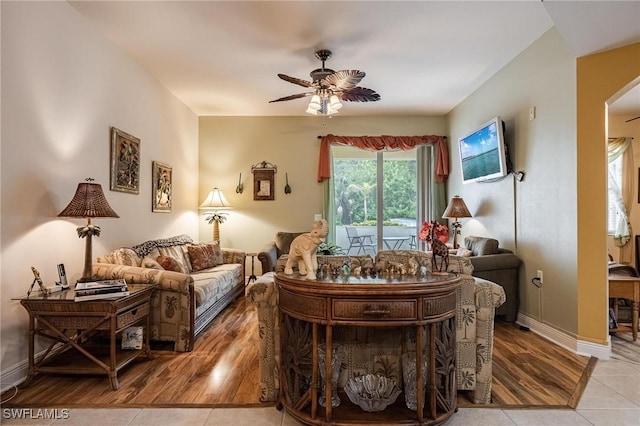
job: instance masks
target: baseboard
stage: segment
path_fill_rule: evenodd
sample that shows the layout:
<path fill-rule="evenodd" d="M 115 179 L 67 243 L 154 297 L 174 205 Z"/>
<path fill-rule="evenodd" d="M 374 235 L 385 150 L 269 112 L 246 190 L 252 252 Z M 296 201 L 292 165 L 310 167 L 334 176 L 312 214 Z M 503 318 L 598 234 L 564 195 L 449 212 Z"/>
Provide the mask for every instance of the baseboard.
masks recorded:
<path fill-rule="evenodd" d="M 610 359 L 611 351 L 611 344 L 609 340 L 607 345 L 603 345 L 576 339 L 576 338 L 558 330 L 533 318 L 522 313 L 518 313 L 517 324 L 527 327 L 533 332 L 550 341 L 578 355 L 587 356 L 592 356 L 604 360 Z"/>
<path fill-rule="evenodd" d="M 21 362 L 2 372 L 0 376 L 0 393 L 3 393 L 8 390 L 14 388 L 24 381 L 28 374 L 28 360 L 25 360 Z M 38 357 L 44 354 L 44 350 L 36 356 Z"/>

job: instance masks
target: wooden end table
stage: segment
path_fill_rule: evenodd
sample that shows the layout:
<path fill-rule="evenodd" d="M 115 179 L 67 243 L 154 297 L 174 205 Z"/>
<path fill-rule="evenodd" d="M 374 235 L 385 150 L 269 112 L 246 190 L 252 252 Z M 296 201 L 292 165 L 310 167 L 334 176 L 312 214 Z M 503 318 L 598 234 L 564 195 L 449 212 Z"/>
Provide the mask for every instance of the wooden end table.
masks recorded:
<path fill-rule="evenodd" d="M 632 319 L 631 330 L 628 326 L 620 325 L 617 328 L 609 329 L 610 332 L 625 332 L 632 331 L 633 342 L 637 341 L 639 320 L 640 294 L 640 278 L 623 276 L 613 276 L 608 279 L 609 289 L 609 298 L 620 298 L 627 299 L 632 301 Z"/>
<path fill-rule="evenodd" d="M 77 374 L 106 374 L 109 378 L 112 389 L 116 391 L 119 387 L 117 376 L 119 370 L 141 355 L 145 355 L 149 359 L 153 358 L 149 349 L 150 319 L 149 321 L 150 299 L 156 284 L 129 284 L 129 295 L 114 299 L 108 299 L 74 302 L 75 291 L 70 289 L 48 295 L 38 294 L 17 298 L 29 313 L 29 372 L 23 386 L 27 386 L 37 373 Z M 126 328 L 136 325 L 143 325 L 144 341 L 141 349 L 124 350 L 117 347 L 117 334 Z M 52 340 L 40 360 L 35 360 L 35 336 L 40 336 Z M 102 332 L 108 334 L 108 344 L 96 343 L 96 336 Z"/>

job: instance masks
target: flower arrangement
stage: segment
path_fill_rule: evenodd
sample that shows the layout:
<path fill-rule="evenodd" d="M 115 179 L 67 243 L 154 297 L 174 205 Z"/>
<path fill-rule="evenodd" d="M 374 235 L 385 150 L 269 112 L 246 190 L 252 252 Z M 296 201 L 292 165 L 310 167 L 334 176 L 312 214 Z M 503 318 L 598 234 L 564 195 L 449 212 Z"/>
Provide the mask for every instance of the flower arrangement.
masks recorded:
<path fill-rule="evenodd" d="M 449 237 L 449 231 L 447 226 L 439 223 L 436 221 L 425 221 L 422 225 L 419 232 L 418 238 L 422 241 L 429 243 L 431 243 L 431 233 L 433 228 L 435 227 L 434 231 L 435 237 L 443 243 L 448 241 Z"/>

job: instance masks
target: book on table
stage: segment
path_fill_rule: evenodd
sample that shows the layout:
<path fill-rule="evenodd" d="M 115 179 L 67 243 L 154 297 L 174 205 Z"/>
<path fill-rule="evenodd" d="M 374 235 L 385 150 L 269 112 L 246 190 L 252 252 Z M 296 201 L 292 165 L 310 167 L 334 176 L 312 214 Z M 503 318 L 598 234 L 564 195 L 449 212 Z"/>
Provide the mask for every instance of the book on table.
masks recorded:
<path fill-rule="evenodd" d="M 114 280 L 107 280 L 91 282 L 77 283 L 75 290 L 75 301 L 105 299 L 116 298 L 129 295 L 129 291 L 126 281 L 123 279 L 118 279 Z"/>

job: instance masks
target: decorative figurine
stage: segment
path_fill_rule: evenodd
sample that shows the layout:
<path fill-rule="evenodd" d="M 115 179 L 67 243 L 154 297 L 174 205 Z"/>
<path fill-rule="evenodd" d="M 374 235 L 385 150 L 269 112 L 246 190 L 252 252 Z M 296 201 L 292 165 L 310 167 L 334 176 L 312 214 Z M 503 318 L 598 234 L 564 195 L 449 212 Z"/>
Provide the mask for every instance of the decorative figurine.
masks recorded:
<path fill-rule="evenodd" d="M 435 234 L 437 222 L 434 221 L 431 230 L 431 238 L 432 260 L 432 270 L 435 274 L 435 272 L 441 273 L 444 265 L 444 272 L 446 272 L 448 268 L 449 264 L 449 255 L 448 248 L 445 243 L 439 240 Z M 441 258 L 440 265 L 437 265 L 437 259 L 439 257 Z"/>
<path fill-rule="evenodd" d="M 298 267 L 299 275 L 306 275 L 307 279 L 316 280 L 316 271 L 318 267 L 316 249 L 323 242 L 328 234 L 328 225 L 325 218 L 315 222 L 314 226 L 311 232 L 300 235 L 293 240 L 290 246 L 290 252 L 286 263 L 284 272 L 288 275 L 293 275 L 293 266 L 297 261 Z"/>

